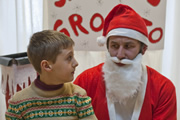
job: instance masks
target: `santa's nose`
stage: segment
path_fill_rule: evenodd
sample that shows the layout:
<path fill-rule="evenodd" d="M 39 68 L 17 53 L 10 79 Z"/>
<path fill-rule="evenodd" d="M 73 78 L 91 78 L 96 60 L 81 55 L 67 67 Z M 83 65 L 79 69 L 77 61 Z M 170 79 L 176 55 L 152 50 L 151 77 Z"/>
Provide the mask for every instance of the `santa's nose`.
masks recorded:
<path fill-rule="evenodd" d="M 119 60 L 125 59 L 126 55 L 125 57 L 125 49 L 123 47 L 119 47 L 118 52 L 117 50 L 117 55 L 116 55 Z"/>

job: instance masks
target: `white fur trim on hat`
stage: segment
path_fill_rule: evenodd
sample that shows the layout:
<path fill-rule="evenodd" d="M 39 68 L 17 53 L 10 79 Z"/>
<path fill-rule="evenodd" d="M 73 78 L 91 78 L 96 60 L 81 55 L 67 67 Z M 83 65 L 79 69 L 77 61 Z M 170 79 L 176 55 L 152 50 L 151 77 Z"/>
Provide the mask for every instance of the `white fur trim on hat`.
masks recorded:
<path fill-rule="evenodd" d="M 148 47 L 148 38 L 143 34 L 135 30 L 126 28 L 118 28 L 114 29 L 110 31 L 109 32 L 106 37 L 107 38 L 111 36 L 123 36 L 138 40 L 139 41 L 147 45 Z"/>
<path fill-rule="evenodd" d="M 102 36 L 98 37 L 97 38 L 97 42 L 99 46 L 104 46 L 102 45 L 106 44 L 106 37 Z"/>

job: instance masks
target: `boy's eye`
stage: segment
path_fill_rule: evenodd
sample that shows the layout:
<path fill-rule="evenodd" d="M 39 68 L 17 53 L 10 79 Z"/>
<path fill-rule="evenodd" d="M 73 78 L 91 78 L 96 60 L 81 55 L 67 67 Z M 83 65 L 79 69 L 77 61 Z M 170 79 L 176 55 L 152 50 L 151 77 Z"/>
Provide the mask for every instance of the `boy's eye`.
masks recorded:
<path fill-rule="evenodd" d="M 70 61 L 72 60 L 73 56 L 68 56 L 67 60 Z"/>

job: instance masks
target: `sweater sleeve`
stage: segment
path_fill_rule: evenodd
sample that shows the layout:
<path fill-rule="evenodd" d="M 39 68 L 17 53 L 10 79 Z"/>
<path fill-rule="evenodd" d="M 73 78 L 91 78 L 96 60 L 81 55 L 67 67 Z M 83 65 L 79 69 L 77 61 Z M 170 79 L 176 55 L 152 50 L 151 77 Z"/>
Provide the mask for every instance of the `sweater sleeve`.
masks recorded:
<path fill-rule="evenodd" d="M 76 91 L 77 95 L 75 100 L 75 104 L 78 117 L 80 120 L 86 120 L 88 119 L 93 120 L 97 120 L 96 116 L 95 116 L 93 108 L 91 102 L 91 98 L 88 96 L 87 95 L 86 91 L 80 87 L 79 86 L 75 86 L 79 89 Z"/>
<path fill-rule="evenodd" d="M 18 109 L 18 105 L 14 104 L 10 104 L 12 103 L 10 102 L 7 110 L 5 116 L 6 120 L 23 120 L 23 119 L 21 115 L 21 111 L 19 107 Z"/>
<path fill-rule="evenodd" d="M 76 106 L 77 110 L 78 118 L 84 120 L 82 119 L 87 119 L 96 120 L 97 119 L 94 113 L 93 106 L 92 108 L 91 102 L 91 98 L 87 96 L 88 97 L 79 98 L 81 97 L 77 98 Z"/>

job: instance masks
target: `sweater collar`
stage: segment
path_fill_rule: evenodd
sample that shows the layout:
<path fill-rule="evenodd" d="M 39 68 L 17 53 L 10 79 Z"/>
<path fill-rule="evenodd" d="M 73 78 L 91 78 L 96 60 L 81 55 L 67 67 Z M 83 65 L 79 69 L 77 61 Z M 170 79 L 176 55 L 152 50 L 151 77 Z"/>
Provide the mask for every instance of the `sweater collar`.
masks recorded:
<path fill-rule="evenodd" d="M 57 90 L 63 87 L 63 84 L 55 85 L 48 85 L 44 83 L 41 81 L 40 80 L 40 76 L 38 75 L 34 82 L 36 86 L 37 87 L 42 90 L 49 91 Z"/>

